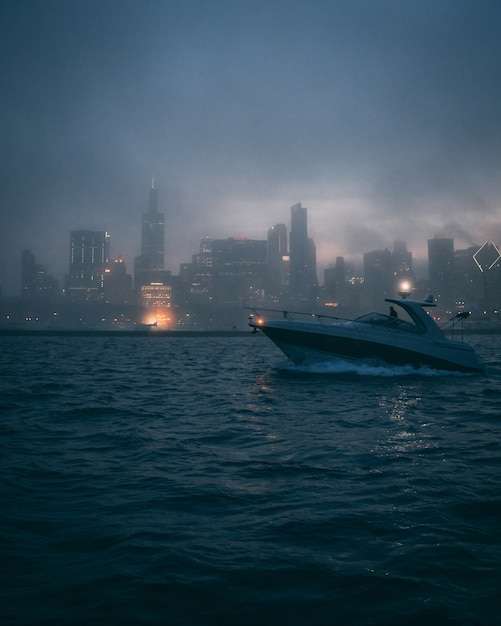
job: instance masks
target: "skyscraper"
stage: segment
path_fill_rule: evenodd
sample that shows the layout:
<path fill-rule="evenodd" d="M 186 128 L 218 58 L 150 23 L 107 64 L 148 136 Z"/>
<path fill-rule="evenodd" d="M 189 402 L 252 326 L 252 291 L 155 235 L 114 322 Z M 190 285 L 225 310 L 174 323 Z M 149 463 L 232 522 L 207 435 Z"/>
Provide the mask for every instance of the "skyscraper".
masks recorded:
<path fill-rule="evenodd" d="M 187 300 L 191 303 L 200 304 L 206 304 L 210 301 L 213 282 L 213 239 L 205 236 L 200 243 L 200 253 L 192 255 L 192 262 L 189 268 L 189 283 Z"/>
<path fill-rule="evenodd" d="M 285 260 L 288 252 L 287 237 L 287 229 L 285 224 L 278 224 L 268 229 L 267 252 L 267 261 L 268 265 L 265 285 L 266 295 L 273 301 L 280 300 L 285 286 L 288 282 L 288 278 L 286 275 L 286 268 L 288 266 Z"/>
<path fill-rule="evenodd" d="M 255 240 L 242 237 L 237 237 L 224 240 L 214 240 L 212 245 L 213 265 L 213 284 L 214 296 L 217 302 L 227 304 L 237 304 L 245 301 L 251 304 L 260 304 L 262 299 L 267 265 L 267 242 L 263 240 Z"/>
<path fill-rule="evenodd" d="M 164 214 L 158 211 L 158 197 L 153 178 L 151 187 L 149 191 L 148 208 L 147 212 L 143 213 L 142 224 L 141 255 L 135 258 L 135 285 L 137 289 L 146 284 L 161 281 L 165 278 L 164 275 Z"/>
<path fill-rule="evenodd" d="M 134 286 L 136 294 L 137 303 L 148 311 L 148 319 L 150 323 L 154 318 L 158 326 L 169 326 L 174 323 L 172 314 L 173 300 L 173 280 L 170 272 L 164 270 L 164 214 L 158 211 L 158 200 L 157 191 L 153 180 L 149 191 L 148 206 L 148 211 L 142 214 L 142 224 L 141 256 L 136 257 L 134 271 Z"/>
<path fill-rule="evenodd" d="M 454 243 L 452 238 L 448 237 L 436 237 L 428 241 L 429 286 L 434 295 L 440 302 L 446 306 L 451 304 L 454 300 L 453 288 L 454 268 Z"/>
<path fill-rule="evenodd" d="M 365 253 L 363 261 L 365 295 L 367 299 L 367 306 L 378 306 L 385 297 L 391 297 L 395 295 L 394 291 L 392 267 L 392 256 L 390 250 L 386 249 L 384 250 L 375 250 Z"/>
<path fill-rule="evenodd" d="M 327 298 L 333 301 L 339 301 L 344 300 L 346 288 L 345 284 L 346 282 L 346 266 L 344 258 L 341 255 L 336 258 L 335 266 L 324 270 L 324 291 Z"/>
<path fill-rule="evenodd" d="M 396 294 L 401 290 L 401 286 L 404 281 L 410 281 L 412 285 L 413 278 L 412 253 L 407 250 L 407 245 L 405 241 L 394 241 L 393 251 L 391 255 L 392 270 L 393 276 L 393 287 Z"/>
<path fill-rule="evenodd" d="M 70 259 L 67 289 L 68 297 L 73 300 L 81 300 L 93 301 L 102 299 L 104 295 L 104 280 L 105 266 L 109 259 L 110 236 L 107 232 L 101 231 L 77 230 L 70 233 Z"/>
<path fill-rule="evenodd" d="M 117 305 L 128 305 L 134 302 L 133 293 L 132 276 L 127 274 L 125 262 L 122 258 L 112 260 L 108 263 L 105 269 L 104 280 L 105 294 L 107 303 Z"/>
<path fill-rule="evenodd" d="M 313 241 L 308 238 L 307 227 L 307 209 L 299 203 L 291 207 L 290 257 L 290 290 L 292 299 L 309 300 L 314 296 L 317 281 L 316 276 L 316 250 Z"/>

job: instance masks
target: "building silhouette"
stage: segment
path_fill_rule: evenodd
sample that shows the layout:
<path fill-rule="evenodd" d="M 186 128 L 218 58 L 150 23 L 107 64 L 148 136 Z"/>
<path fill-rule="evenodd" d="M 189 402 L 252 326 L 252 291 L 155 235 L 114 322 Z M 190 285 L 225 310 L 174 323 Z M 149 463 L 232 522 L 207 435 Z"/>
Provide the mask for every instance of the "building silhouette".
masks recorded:
<path fill-rule="evenodd" d="M 340 302 L 345 301 L 346 297 L 347 284 L 346 283 L 346 266 L 344 258 L 339 255 L 336 259 L 335 265 L 325 269 L 324 272 L 324 289 L 323 289 L 325 297 L 330 304 L 338 306 Z"/>
<path fill-rule="evenodd" d="M 289 284 L 289 263 L 287 233 L 287 229 L 285 224 L 276 224 L 268 230 L 267 245 L 267 270 L 265 284 L 265 290 L 267 299 L 272 302 L 280 302 L 284 296 Z"/>
<path fill-rule="evenodd" d="M 164 269 L 165 256 L 164 213 L 158 211 L 158 195 L 153 178 L 148 198 L 148 210 L 143 214 L 142 219 L 141 254 L 135 259 L 134 274 L 134 287 L 138 304 L 149 312 L 149 320 L 155 317 L 159 325 L 171 325 L 173 321 L 172 309 L 173 305 L 173 279 L 170 272 Z"/>
<path fill-rule="evenodd" d="M 394 280 L 392 269 L 392 256 L 390 250 L 386 249 L 384 250 L 375 250 L 364 253 L 363 266 L 364 284 L 364 293 L 366 301 L 366 306 L 371 308 L 379 306 L 385 297 L 390 297 L 394 295 Z"/>
<path fill-rule="evenodd" d="M 76 230 L 70 232 L 70 252 L 69 273 L 67 283 L 67 296 L 70 301 L 85 302 L 83 301 L 93 302 L 104 300 L 105 296 L 104 281 L 105 270 L 109 259 L 110 235 L 104 231 Z"/>
<path fill-rule="evenodd" d="M 263 301 L 265 279 L 267 268 L 267 241 L 250 239 L 243 237 L 233 237 L 223 240 L 214 240 L 212 245 L 213 275 L 212 291 L 214 299 L 220 304 L 243 304 L 244 301 L 250 304 L 259 304 Z"/>
<path fill-rule="evenodd" d="M 403 281 L 409 281 L 412 287 L 414 282 L 414 278 L 412 260 L 412 253 L 407 248 L 407 243 L 404 241 L 394 241 L 393 249 L 391 259 L 393 279 L 393 289 L 395 294 L 400 292 Z"/>
<path fill-rule="evenodd" d="M 213 257 L 212 253 L 213 239 L 209 237 L 203 237 L 200 242 L 199 252 L 192 255 L 192 262 L 181 264 L 174 297 L 179 307 L 179 314 L 178 325 L 193 328 L 209 328 L 217 317 L 214 313 L 215 303 L 213 297 Z"/>
<path fill-rule="evenodd" d="M 291 300 L 308 301 L 312 301 L 315 296 L 317 284 L 316 271 L 316 249 L 313 240 L 308 238 L 307 217 L 307 209 L 300 204 L 299 202 L 291 207 L 290 255 L 290 279 L 289 292 Z"/>
<path fill-rule="evenodd" d="M 57 280 L 47 273 L 45 266 L 37 262 L 35 257 L 30 250 L 24 250 L 22 254 L 21 285 L 21 297 L 24 299 L 33 299 L 46 301 L 59 296 L 59 284 Z"/>
<path fill-rule="evenodd" d="M 104 281 L 104 286 L 106 302 L 112 305 L 133 305 L 134 299 L 132 276 L 127 273 L 125 262 L 122 258 L 112 260 L 105 266 Z"/>
<path fill-rule="evenodd" d="M 183 287 L 184 301 L 186 303 L 198 305 L 206 305 L 210 303 L 212 299 L 213 271 L 213 239 L 209 237 L 204 237 L 200 242 L 200 251 L 196 254 L 192 255 L 192 260 L 191 264 L 183 264 L 182 269 L 182 279 L 181 283 Z"/>
<path fill-rule="evenodd" d="M 158 211 L 158 193 L 155 187 L 153 178 L 148 198 L 148 210 L 142 214 L 141 248 L 141 254 L 135 259 L 134 272 L 134 284 L 136 289 L 140 291 L 141 286 L 149 284 L 153 282 L 163 282 L 166 277 L 164 273 L 165 251 L 164 226 L 164 213 Z"/>
<path fill-rule="evenodd" d="M 455 297 L 453 283 L 454 285 L 455 270 L 454 243 L 452 238 L 448 237 L 435 237 L 432 239 L 428 240 L 428 260 L 429 282 L 430 289 L 440 305 L 446 308 L 452 307 L 454 303 Z"/>

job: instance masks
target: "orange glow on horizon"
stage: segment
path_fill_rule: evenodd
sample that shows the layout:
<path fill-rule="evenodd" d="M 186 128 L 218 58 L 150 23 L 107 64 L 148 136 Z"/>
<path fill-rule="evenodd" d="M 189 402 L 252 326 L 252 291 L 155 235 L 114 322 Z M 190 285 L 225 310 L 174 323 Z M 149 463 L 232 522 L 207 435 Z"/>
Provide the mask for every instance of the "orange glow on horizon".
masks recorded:
<path fill-rule="evenodd" d="M 149 325 L 154 325 L 153 328 L 165 330 L 174 327 L 176 323 L 175 317 L 171 308 L 165 307 L 156 307 L 146 312 L 141 321 L 142 324 Z"/>

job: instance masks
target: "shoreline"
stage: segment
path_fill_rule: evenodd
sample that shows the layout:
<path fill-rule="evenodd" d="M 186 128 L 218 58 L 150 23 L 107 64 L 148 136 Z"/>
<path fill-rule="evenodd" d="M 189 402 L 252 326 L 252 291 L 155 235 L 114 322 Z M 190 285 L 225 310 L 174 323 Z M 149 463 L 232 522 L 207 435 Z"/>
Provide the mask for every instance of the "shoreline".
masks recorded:
<path fill-rule="evenodd" d="M 14 328 L 10 329 L 6 328 L 0 328 L 0 337 L 5 336 L 12 336 L 67 337 L 184 337 L 241 337 L 256 334 L 251 330 L 133 330 L 75 329 L 30 329 Z M 467 336 L 476 335 L 496 335 L 501 334 L 501 327 L 494 328 L 477 328 L 465 329 L 461 332 L 455 331 L 455 338 L 459 335 Z M 445 337 L 450 338 L 450 332 L 445 332 Z"/>

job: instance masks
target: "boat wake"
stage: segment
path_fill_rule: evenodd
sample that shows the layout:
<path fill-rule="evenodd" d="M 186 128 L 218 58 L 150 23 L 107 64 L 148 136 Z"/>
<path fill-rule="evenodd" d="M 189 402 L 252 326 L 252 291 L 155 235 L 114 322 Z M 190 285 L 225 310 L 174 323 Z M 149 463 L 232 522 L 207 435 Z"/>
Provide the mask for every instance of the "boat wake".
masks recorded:
<path fill-rule="evenodd" d="M 342 360 L 344 359 L 331 359 L 333 360 L 318 362 L 307 362 L 300 364 L 295 364 L 290 361 L 279 364 L 277 367 L 280 371 L 288 373 L 310 374 L 333 375 L 339 375 L 346 374 L 362 376 L 379 377 L 399 377 L 412 376 L 435 377 L 461 377 L 473 375 L 452 371 L 436 370 L 425 366 L 418 368 L 407 365 L 398 366 L 380 362 L 358 360 L 353 362 Z"/>

